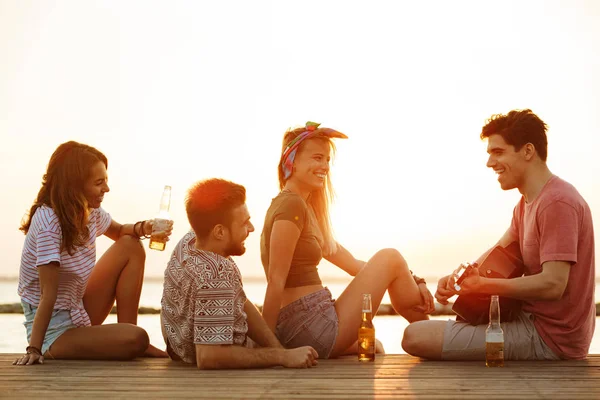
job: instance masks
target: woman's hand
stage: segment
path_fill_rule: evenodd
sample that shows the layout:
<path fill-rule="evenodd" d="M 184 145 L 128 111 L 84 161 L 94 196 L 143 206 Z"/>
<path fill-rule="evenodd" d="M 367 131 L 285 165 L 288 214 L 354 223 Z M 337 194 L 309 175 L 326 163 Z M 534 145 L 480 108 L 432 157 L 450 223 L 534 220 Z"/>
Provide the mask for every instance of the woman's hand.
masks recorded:
<path fill-rule="evenodd" d="M 11 365 L 32 365 L 37 363 L 42 364 L 44 363 L 44 358 L 40 351 L 36 348 L 27 347 L 27 353 L 16 360 Z"/>
<path fill-rule="evenodd" d="M 163 239 L 163 238 L 167 241 L 169 240 L 169 236 L 172 234 L 173 222 L 172 220 L 160 220 L 160 225 L 157 225 L 157 229 L 159 229 L 155 234 L 158 238 Z M 144 235 L 148 236 L 152 235 L 155 223 L 155 220 L 147 220 L 142 223 L 142 230 Z"/>
<path fill-rule="evenodd" d="M 448 305 L 448 299 L 455 294 L 450 288 L 450 284 L 452 279 L 452 275 L 447 275 L 449 276 L 442 277 L 438 282 L 437 290 L 435 296 L 435 297 L 440 304 L 444 305 Z"/>
<path fill-rule="evenodd" d="M 428 289 L 425 283 L 419 283 L 418 286 L 421 298 L 421 304 L 417 306 L 413 307 L 413 310 L 427 314 L 432 314 L 435 310 L 434 299 L 431 293 Z"/>

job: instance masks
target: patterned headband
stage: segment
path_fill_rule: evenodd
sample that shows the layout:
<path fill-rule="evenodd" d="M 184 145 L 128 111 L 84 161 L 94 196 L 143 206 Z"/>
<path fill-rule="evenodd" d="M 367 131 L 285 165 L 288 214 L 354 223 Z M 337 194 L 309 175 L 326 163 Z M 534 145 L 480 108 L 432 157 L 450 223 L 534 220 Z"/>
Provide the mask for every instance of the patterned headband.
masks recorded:
<path fill-rule="evenodd" d="M 304 140 L 315 137 L 340 138 L 345 139 L 349 138 L 345 134 L 329 128 L 319 128 L 320 123 L 317 123 L 309 121 L 305 125 L 306 130 L 294 138 L 286 147 L 281 158 L 281 165 L 283 170 L 284 176 L 286 180 L 291 176 L 293 168 L 293 163 L 299 146 Z"/>

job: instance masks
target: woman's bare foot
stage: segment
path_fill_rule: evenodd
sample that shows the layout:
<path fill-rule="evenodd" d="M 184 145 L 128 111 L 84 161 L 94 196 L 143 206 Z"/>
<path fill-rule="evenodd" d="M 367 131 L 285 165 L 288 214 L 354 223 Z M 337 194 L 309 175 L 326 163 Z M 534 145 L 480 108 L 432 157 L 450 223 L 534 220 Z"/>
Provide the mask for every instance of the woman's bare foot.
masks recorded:
<path fill-rule="evenodd" d="M 385 354 L 385 351 L 382 342 L 380 340 L 376 339 L 376 353 L 381 354 Z"/>
<path fill-rule="evenodd" d="M 143 356 L 144 357 L 164 358 L 168 358 L 169 357 L 167 353 L 165 351 L 161 350 L 150 344 L 146 350 Z"/>

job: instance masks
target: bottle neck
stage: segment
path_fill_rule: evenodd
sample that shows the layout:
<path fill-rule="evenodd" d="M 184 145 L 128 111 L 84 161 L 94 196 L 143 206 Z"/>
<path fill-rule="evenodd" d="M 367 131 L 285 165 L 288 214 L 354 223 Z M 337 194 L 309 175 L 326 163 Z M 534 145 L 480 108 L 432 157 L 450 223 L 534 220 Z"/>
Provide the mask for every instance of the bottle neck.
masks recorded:
<path fill-rule="evenodd" d="M 156 218 L 163 219 L 170 219 L 170 215 L 168 211 L 168 208 L 166 211 L 161 209 L 157 215 L 156 214 Z"/>
<path fill-rule="evenodd" d="M 489 325 L 492 326 L 500 326 L 500 312 L 499 301 L 497 296 L 493 296 L 491 300 L 489 314 Z"/>
<path fill-rule="evenodd" d="M 372 312 L 370 311 L 363 310 L 362 315 L 362 321 L 365 322 L 371 322 L 372 320 Z"/>
<path fill-rule="evenodd" d="M 159 215 L 168 215 L 170 207 L 171 195 L 171 191 L 170 187 L 166 187 L 161 198 L 161 200 L 159 210 Z"/>

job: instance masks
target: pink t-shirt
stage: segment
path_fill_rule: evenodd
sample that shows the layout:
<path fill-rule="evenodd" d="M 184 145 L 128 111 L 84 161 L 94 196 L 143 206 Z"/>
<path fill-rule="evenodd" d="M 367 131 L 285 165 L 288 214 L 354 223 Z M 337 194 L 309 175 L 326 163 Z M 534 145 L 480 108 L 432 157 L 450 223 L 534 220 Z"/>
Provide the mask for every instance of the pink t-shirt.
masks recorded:
<path fill-rule="evenodd" d="M 568 284 L 561 299 L 554 301 L 524 301 L 522 310 L 533 314 L 535 327 L 546 344 L 559 356 L 564 359 L 581 359 L 587 356 L 595 325 L 594 281 L 595 277 L 594 238 L 591 212 L 589 206 L 573 186 L 556 176 L 552 176 L 535 199 L 529 204 L 522 198 L 515 208 L 510 231 L 513 236 L 518 237 L 525 266 L 525 275 L 534 275 L 542 272 L 542 264 L 549 261 L 566 261 L 571 263 Z"/>
<path fill-rule="evenodd" d="M 73 323 L 78 326 L 87 326 L 91 325 L 90 319 L 83 305 L 83 298 L 88 281 L 96 261 L 96 238 L 104 233 L 111 224 L 111 216 L 101 208 L 94 209 L 90 212 L 88 225 L 89 237 L 86 243 L 80 247 L 71 256 L 66 250 L 60 251 L 62 236 L 61 228 L 58 218 L 52 209 L 44 205 L 38 208 L 32 218 L 30 228 L 26 236 L 21 259 L 18 292 L 23 301 L 38 308 L 40 300 L 40 288 L 39 275 L 37 267 L 53 262 L 59 262 L 59 283 L 56 302 L 53 309 L 69 310 Z"/>

